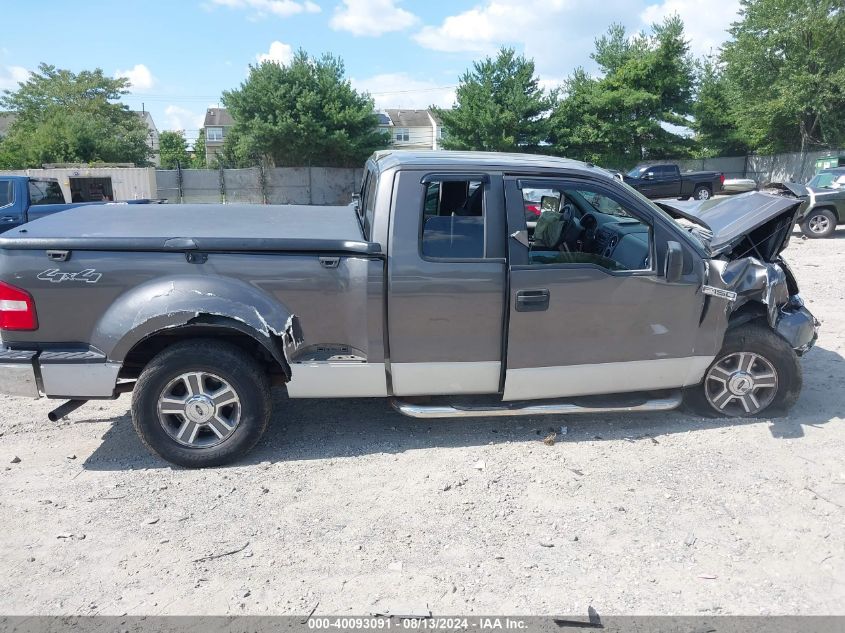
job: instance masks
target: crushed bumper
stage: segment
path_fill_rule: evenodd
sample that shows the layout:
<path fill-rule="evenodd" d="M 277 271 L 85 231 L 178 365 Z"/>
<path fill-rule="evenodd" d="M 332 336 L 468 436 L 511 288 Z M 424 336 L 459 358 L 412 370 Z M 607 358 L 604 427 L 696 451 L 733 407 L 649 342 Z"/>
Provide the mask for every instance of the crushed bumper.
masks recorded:
<path fill-rule="evenodd" d="M 793 295 L 786 304 L 780 307 L 774 326 L 777 333 L 783 337 L 793 348 L 799 356 L 804 354 L 812 348 L 818 337 L 819 322 L 807 309 L 799 295 Z"/>

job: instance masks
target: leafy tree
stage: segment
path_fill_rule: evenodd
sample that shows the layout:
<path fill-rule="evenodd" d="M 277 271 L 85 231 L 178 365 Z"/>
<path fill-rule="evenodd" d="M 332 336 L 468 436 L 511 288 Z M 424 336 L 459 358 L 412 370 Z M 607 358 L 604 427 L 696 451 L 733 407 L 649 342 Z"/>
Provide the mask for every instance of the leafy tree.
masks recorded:
<path fill-rule="evenodd" d="M 193 155 L 191 163 L 191 167 L 199 169 L 207 168 L 205 142 L 206 135 L 204 127 L 199 130 L 198 137 L 194 143 L 192 151 Z"/>
<path fill-rule="evenodd" d="M 679 17 L 673 15 L 660 24 L 652 25 L 651 35 L 642 33 L 629 38 L 622 25 L 612 25 L 606 35 L 597 39 L 592 57 L 599 66 L 602 76 L 593 78 L 580 67 L 565 82 L 563 88 L 564 96 L 557 105 L 550 121 L 550 138 L 556 152 L 610 166 L 630 165 L 641 160 L 685 155 L 691 151 L 692 141 L 679 130 L 689 126 L 694 85 L 693 62 Z"/>
<path fill-rule="evenodd" d="M 803 151 L 821 147 L 832 147 L 845 143 L 845 6 L 841 0 L 741 0 L 740 19 L 730 30 L 733 39 L 725 44 L 722 55 L 732 110 L 741 133 L 753 149 L 760 151 Z"/>
<path fill-rule="evenodd" d="M 249 76 L 238 89 L 224 92 L 222 99 L 236 123 L 229 131 L 224 148 L 226 163 L 253 165 L 263 158 L 278 166 L 316 165 L 321 166 L 359 166 L 374 151 L 387 145 L 388 135 L 379 130 L 373 102 L 369 95 L 355 91 L 346 78 L 343 61 L 328 54 L 318 58 L 311 58 L 301 49 L 288 66 L 266 61 L 250 67 Z"/>
<path fill-rule="evenodd" d="M 443 148 L 496 151 L 536 151 L 547 138 L 547 120 L 553 106 L 553 98 L 540 87 L 533 61 L 515 53 L 512 48 L 502 48 L 495 59 L 488 57 L 476 63 L 462 75 L 456 93 L 456 106 L 452 109 L 433 109 L 441 120 L 444 132 Z"/>
<path fill-rule="evenodd" d="M 749 147 L 745 138 L 738 128 L 736 122 L 736 115 L 724 71 L 718 60 L 712 56 L 708 56 L 696 63 L 696 71 L 698 88 L 692 111 L 694 119 L 692 126 L 696 133 L 696 154 L 701 157 L 741 155 L 748 153 Z"/>
<path fill-rule="evenodd" d="M 102 162 L 130 162 L 141 165 L 146 165 L 151 152 L 147 144 L 148 129 L 143 121 L 126 106 L 115 101 L 127 92 L 128 80 L 108 78 L 100 69 L 75 73 L 42 63 L 16 91 L 5 91 L 0 100 L 0 107 L 12 112 L 17 116 L 7 135 L 0 144 L 0 155 L 6 167 L 37 167 L 44 163 L 77 162 L 91 163 Z"/>
<path fill-rule="evenodd" d="M 171 131 L 162 131 L 159 136 L 159 146 L 161 167 L 165 169 L 171 169 L 176 168 L 177 164 L 183 168 L 187 168 L 191 166 L 191 160 L 187 148 L 187 143 L 183 130 Z"/>

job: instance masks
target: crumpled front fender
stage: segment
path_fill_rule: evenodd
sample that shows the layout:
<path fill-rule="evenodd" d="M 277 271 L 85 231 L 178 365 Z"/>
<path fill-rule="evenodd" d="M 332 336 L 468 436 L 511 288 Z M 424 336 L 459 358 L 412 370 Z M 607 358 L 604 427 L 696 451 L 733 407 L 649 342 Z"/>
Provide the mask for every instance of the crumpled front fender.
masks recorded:
<path fill-rule="evenodd" d="M 724 305 L 725 317 L 729 318 L 750 302 L 757 302 L 764 307 L 769 326 L 782 337 L 801 355 L 810 349 L 816 340 L 819 323 L 805 306 L 795 287 L 794 280 L 790 282 L 788 269 L 779 262 L 767 263 L 753 257 L 749 257 L 730 261 L 714 259 L 709 261 L 707 275 L 709 287 L 724 291 L 720 298 Z M 797 292 L 792 294 L 790 286 Z"/>

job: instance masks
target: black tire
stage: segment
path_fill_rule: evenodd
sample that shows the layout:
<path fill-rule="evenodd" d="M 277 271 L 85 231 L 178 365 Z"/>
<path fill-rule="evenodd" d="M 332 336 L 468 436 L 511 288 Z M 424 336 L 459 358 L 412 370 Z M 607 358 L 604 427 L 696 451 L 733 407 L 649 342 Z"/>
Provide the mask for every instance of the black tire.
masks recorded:
<path fill-rule="evenodd" d="M 196 339 L 178 343 L 164 350 L 151 360 L 141 374 L 133 390 L 132 407 L 133 426 L 144 445 L 151 451 L 171 463 L 190 468 L 219 466 L 239 459 L 254 447 L 267 429 L 271 412 L 270 382 L 267 374 L 258 363 L 243 350 L 232 344 L 211 339 Z M 224 438 L 216 437 L 208 424 L 192 423 L 200 429 L 191 435 L 191 442 L 198 445 L 182 445 L 166 428 L 175 429 L 182 421 L 187 425 L 190 420 L 183 414 L 171 416 L 165 413 L 160 420 L 159 399 L 183 376 L 193 372 L 202 374 L 201 382 L 210 381 L 211 387 L 222 384 L 234 392 L 237 403 L 228 405 L 233 412 L 237 406 L 237 420 Z M 210 445 L 199 445 L 201 436 Z M 214 382 L 217 377 L 223 382 Z M 183 396 L 187 399 L 191 392 Z"/>
<path fill-rule="evenodd" d="M 802 386 L 802 371 L 797 355 L 785 340 L 763 323 L 753 322 L 730 329 L 726 334 L 722 348 L 706 372 L 701 384 L 685 389 L 684 400 L 686 407 L 696 414 L 706 417 L 745 417 L 752 418 L 781 416 L 787 413 L 798 399 Z M 755 392 L 756 400 L 762 403 L 764 395 L 772 399 L 759 410 L 748 413 L 741 407 L 742 401 L 732 397 L 724 411 L 711 404 L 712 395 L 720 380 L 718 367 L 724 367 L 719 363 L 730 362 L 730 357 L 745 352 L 762 357 L 774 369 L 776 385 L 770 394 L 767 389 Z M 708 399 L 708 388 L 711 395 Z"/>
<path fill-rule="evenodd" d="M 822 238 L 827 238 L 835 232 L 837 224 L 837 217 L 831 210 L 825 209 L 815 209 L 808 212 L 801 224 L 802 233 L 806 236 L 813 239 Z"/>
<path fill-rule="evenodd" d="M 709 186 L 705 185 L 697 185 L 694 190 L 693 195 L 694 199 L 699 200 L 709 200 L 712 196 L 712 192 Z"/>

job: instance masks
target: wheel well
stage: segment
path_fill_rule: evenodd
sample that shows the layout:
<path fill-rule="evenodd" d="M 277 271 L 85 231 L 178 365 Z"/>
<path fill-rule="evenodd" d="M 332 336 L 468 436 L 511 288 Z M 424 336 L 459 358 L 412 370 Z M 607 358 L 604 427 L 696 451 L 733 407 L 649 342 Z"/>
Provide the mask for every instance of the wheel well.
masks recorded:
<path fill-rule="evenodd" d="M 741 325 L 760 319 L 767 323 L 768 315 L 765 304 L 758 301 L 749 301 L 743 305 L 729 316 L 728 329 L 732 329 Z"/>
<path fill-rule="evenodd" d="M 703 188 L 705 188 L 712 191 L 712 185 L 709 183 L 700 182 L 694 184 L 694 189 Z"/>
<path fill-rule="evenodd" d="M 152 358 L 168 347 L 186 340 L 201 338 L 212 338 L 216 340 L 225 341 L 235 345 L 260 362 L 265 367 L 273 382 L 284 382 L 291 377 L 287 365 L 278 353 L 273 354 L 265 345 L 249 334 L 234 327 L 211 323 L 195 323 L 156 332 L 136 343 L 125 356 L 119 377 L 129 379 L 137 378 Z"/>
<path fill-rule="evenodd" d="M 838 209 L 834 206 L 825 205 L 822 205 L 814 207 L 805 214 L 804 215 L 805 219 L 809 217 L 814 211 L 825 210 L 831 212 L 837 220 L 837 223 L 842 222 L 842 218 L 839 213 Z"/>

